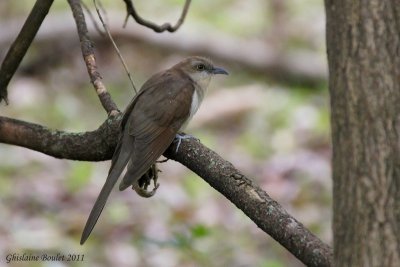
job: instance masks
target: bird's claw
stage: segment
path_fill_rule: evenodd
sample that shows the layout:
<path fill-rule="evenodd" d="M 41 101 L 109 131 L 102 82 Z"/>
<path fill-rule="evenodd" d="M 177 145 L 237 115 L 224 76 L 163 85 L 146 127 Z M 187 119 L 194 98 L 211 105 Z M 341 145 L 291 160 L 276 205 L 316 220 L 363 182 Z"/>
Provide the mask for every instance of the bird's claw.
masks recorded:
<path fill-rule="evenodd" d="M 160 184 L 158 182 L 157 184 L 158 176 L 158 171 L 159 171 L 155 163 L 151 167 L 139 180 L 135 181 L 132 185 L 132 189 L 136 191 L 137 194 L 143 197 L 148 198 L 153 196 L 156 192 Z M 154 188 L 150 191 L 147 190 L 148 186 L 151 184 L 151 180 L 153 180 Z"/>
<path fill-rule="evenodd" d="M 151 191 L 149 191 L 146 189 L 148 188 L 140 187 L 138 183 L 134 183 L 136 184 L 132 185 L 132 189 L 136 191 L 137 194 L 145 198 L 148 198 L 154 196 L 160 184 L 155 182 L 154 187 Z"/>
<path fill-rule="evenodd" d="M 176 153 L 178 152 L 180 145 L 182 141 L 182 140 L 189 139 L 196 139 L 194 140 L 199 141 L 199 139 L 189 134 L 181 133 L 177 133 L 175 137 L 174 142 L 177 142 Z"/>

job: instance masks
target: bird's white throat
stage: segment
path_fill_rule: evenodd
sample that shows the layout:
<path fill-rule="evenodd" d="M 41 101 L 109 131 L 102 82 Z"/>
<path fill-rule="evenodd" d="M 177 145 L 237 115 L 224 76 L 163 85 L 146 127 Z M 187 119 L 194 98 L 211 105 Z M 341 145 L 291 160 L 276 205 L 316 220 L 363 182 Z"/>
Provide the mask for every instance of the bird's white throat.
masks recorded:
<path fill-rule="evenodd" d="M 208 86 L 210 82 L 211 78 L 212 75 L 204 71 L 205 72 L 195 73 L 190 75 L 193 81 L 194 81 L 195 89 L 193 93 L 189 117 L 181 129 L 182 131 L 194 115 L 198 110 L 200 106 L 207 91 Z"/>
<path fill-rule="evenodd" d="M 194 115 L 198 110 L 202 102 L 207 89 L 207 87 L 199 88 L 199 85 L 197 84 L 194 86 L 196 87 L 193 93 L 191 105 L 190 109 L 190 113 L 188 118 L 185 122 L 180 129 L 182 132 L 186 127 L 187 125 Z"/>

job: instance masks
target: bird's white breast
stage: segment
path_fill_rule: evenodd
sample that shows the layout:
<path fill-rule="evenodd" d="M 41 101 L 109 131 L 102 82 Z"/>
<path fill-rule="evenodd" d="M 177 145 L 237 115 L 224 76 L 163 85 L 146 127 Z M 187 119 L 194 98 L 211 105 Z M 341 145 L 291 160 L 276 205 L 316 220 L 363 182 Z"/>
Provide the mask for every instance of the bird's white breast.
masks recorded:
<path fill-rule="evenodd" d="M 199 108 L 202 101 L 207 90 L 208 85 L 210 81 L 211 75 L 210 75 L 205 72 L 201 72 L 201 73 L 190 74 L 191 78 L 194 82 L 195 89 L 193 93 L 189 117 L 181 128 L 181 131 L 185 129 L 188 123 L 197 111 Z"/>
<path fill-rule="evenodd" d="M 199 108 L 200 105 L 202 101 L 202 97 L 198 94 L 197 90 L 194 90 L 194 91 L 191 104 L 189 117 L 188 118 L 185 122 L 180 129 L 182 132 L 186 127 L 187 125 Z"/>
<path fill-rule="evenodd" d="M 189 118 L 191 119 L 193 116 L 197 111 L 198 110 L 201 103 L 201 100 L 198 94 L 197 90 L 194 90 L 193 96 L 192 99 L 190 111 L 190 115 Z"/>
<path fill-rule="evenodd" d="M 196 73 L 191 75 L 191 77 L 195 82 L 195 88 L 192 99 L 189 119 L 191 119 L 196 112 L 197 112 L 207 90 L 209 83 L 210 83 L 211 75 L 206 72 L 202 72 L 200 73 Z"/>

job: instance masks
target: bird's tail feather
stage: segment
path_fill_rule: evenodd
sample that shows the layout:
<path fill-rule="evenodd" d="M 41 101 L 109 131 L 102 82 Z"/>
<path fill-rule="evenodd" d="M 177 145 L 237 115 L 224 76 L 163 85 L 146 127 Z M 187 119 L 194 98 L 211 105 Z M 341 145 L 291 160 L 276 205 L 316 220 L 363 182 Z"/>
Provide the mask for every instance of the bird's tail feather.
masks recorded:
<path fill-rule="evenodd" d="M 114 186 L 129 160 L 131 151 L 129 147 L 130 143 L 129 140 L 123 140 L 128 142 L 124 143 L 125 147 L 121 147 L 121 139 L 115 151 L 113 158 L 112 164 L 106 181 L 92 209 L 89 216 L 84 229 L 82 235 L 80 243 L 82 245 L 86 241 L 93 229 L 98 220 L 99 217 Z M 121 137 L 127 139 L 131 138 L 129 135 Z"/>

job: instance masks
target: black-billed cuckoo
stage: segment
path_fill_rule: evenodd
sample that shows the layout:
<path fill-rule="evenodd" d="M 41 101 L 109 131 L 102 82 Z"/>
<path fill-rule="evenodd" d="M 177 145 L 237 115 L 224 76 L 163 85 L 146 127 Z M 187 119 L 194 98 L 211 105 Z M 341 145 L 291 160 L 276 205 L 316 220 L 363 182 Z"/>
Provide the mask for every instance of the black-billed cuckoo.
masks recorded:
<path fill-rule="evenodd" d="M 110 193 L 127 164 L 127 170 L 119 187 L 121 191 L 132 185 L 134 189 L 138 188 L 138 181 L 164 152 L 176 137 L 178 141 L 178 150 L 181 139 L 186 137 L 178 134 L 178 131 L 183 130 L 189 121 L 198 109 L 203 99 L 212 76 L 216 74 L 228 74 L 224 69 L 216 67 L 207 59 L 195 56 L 186 59 L 166 70 L 154 75 L 144 83 L 139 92 L 130 103 L 124 113 L 121 122 L 121 135 L 113 156 L 111 165 L 107 179 L 92 209 L 82 235 L 80 243 L 82 244 L 86 241 L 95 225 L 104 207 Z"/>

